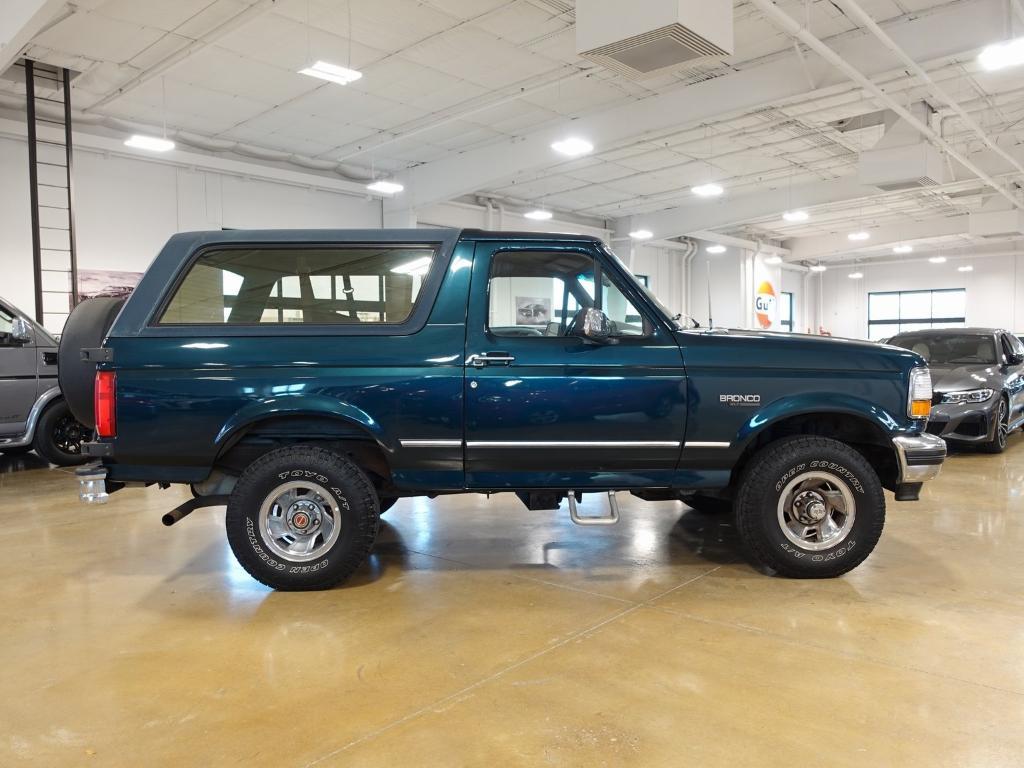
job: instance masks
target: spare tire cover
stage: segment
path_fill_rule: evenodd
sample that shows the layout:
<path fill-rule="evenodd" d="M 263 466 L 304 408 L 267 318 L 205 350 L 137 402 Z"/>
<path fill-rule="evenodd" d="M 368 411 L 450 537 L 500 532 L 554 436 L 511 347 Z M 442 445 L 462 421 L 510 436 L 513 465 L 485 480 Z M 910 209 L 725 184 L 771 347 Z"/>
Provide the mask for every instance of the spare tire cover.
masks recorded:
<path fill-rule="evenodd" d="M 61 336 L 58 352 L 58 379 L 61 391 L 74 417 L 89 428 L 95 427 L 94 406 L 94 384 L 96 363 L 82 360 L 80 350 L 100 348 L 108 332 L 126 299 L 101 297 L 86 300 L 77 305 L 68 318 Z"/>

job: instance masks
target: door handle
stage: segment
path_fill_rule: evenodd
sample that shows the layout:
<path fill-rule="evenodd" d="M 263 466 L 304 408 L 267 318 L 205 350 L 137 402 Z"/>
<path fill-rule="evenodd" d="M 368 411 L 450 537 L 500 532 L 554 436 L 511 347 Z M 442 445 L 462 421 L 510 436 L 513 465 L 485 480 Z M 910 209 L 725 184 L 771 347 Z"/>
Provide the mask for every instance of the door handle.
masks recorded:
<path fill-rule="evenodd" d="M 490 365 L 509 365 L 515 361 L 515 357 L 506 352 L 500 352 L 496 351 L 470 355 L 465 362 L 474 367 L 481 368 Z"/>

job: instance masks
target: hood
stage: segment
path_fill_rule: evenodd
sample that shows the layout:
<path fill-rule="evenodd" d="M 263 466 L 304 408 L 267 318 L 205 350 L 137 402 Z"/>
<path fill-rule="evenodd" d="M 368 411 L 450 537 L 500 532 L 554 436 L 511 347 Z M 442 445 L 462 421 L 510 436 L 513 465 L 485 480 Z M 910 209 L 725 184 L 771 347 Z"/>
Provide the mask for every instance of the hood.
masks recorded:
<path fill-rule="evenodd" d="M 941 392 L 961 391 L 985 388 L 999 389 L 1001 375 L 997 366 L 991 364 L 963 365 L 950 365 L 934 364 L 930 366 L 934 391 Z"/>
<path fill-rule="evenodd" d="M 731 329 L 719 331 L 678 331 L 676 336 L 683 348 L 688 347 L 688 337 L 697 333 L 709 342 L 713 339 L 733 366 L 742 360 L 748 365 L 765 368 L 848 371 L 907 371 L 914 367 L 922 367 L 927 364 L 920 355 L 902 348 L 868 341 L 835 337 L 748 330 Z"/>

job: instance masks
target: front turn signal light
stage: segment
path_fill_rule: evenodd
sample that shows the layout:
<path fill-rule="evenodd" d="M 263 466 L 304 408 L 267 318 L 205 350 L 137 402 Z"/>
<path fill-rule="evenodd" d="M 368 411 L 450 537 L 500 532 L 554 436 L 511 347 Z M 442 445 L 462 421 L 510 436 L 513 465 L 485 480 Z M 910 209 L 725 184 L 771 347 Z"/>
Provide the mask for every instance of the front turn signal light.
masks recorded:
<path fill-rule="evenodd" d="M 913 400 L 911 402 L 910 415 L 915 418 L 927 418 L 930 414 L 932 405 L 930 400 Z"/>
<path fill-rule="evenodd" d="M 925 367 L 919 367 L 910 370 L 908 400 L 908 414 L 911 418 L 920 419 L 926 419 L 930 415 L 933 397 L 932 383 L 929 369 Z"/>

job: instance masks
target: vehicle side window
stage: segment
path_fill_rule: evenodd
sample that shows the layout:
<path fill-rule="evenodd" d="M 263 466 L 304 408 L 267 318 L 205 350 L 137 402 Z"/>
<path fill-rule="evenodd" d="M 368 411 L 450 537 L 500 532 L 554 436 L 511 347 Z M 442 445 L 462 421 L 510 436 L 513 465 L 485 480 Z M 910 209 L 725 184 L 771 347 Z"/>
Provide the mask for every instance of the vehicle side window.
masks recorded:
<path fill-rule="evenodd" d="M 1003 334 L 1001 338 L 1004 356 L 1004 360 L 1008 362 L 1010 357 L 1014 355 L 1024 355 L 1024 348 L 1016 337 L 1009 334 Z"/>
<path fill-rule="evenodd" d="M 13 325 L 13 315 L 0 308 L 0 346 L 12 346 L 11 336 Z"/>
<path fill-rule="evenodd" d="M 212 325 L 267 325 L 292 323 L 315 324 L 396 324 L 407 320 L 414 310 L 424 279 L 435 260 L 436 250 L 428 246 L 393 246 L 310 248 L 289 248 L 277 246 L 214 249 L 203 253 L 186 274 L 159 319 L 160 324 Z"/>
<path fill-rule="evenodd" d="M 605 312 L 612 323 L 612 335 L 619 337 L 642 337 L 648 334 L 646 323 L 638 310 L 631 304 L 617 284 L 599 266 L 593 258 L 579 253 L 556 251 L 511 251 L 494 254 L 491 262 L 488 293 L 489 297 L 488 328 L 493 335 L 503 337 L 564 337 L 570 335 L 572 321 L 581 308 L 598 308 Z M 599 278 L 600 292 L 595 288 Z"/>

